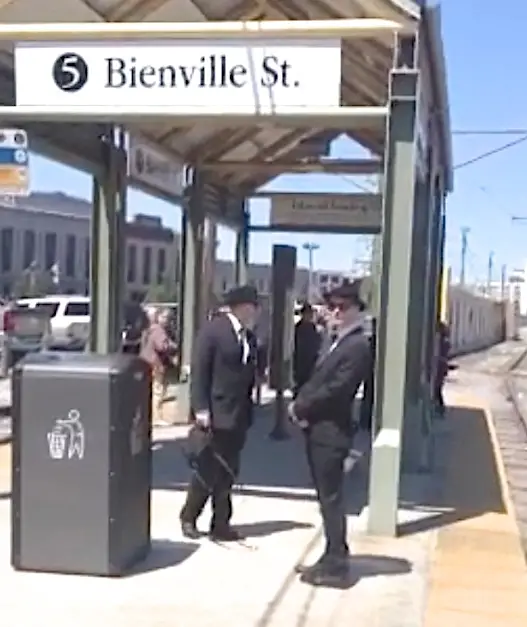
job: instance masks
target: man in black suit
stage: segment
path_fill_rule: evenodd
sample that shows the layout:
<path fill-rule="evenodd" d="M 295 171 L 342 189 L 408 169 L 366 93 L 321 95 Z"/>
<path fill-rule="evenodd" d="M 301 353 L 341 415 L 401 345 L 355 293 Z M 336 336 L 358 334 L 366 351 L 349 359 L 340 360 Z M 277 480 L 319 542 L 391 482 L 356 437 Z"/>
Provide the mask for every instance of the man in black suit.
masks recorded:
<path fill-rule="evenodd" d="M 191 370 L 191 408 L 195 422 L 194 433 L 206 437 L 206 443 L 195 457 L 194 473 L 189 486 L 186 502 L 180 514 L 183 535 L 194 540 L 200 536 L 195 524 L 210 495 L 213 513 L 210 528 L 210 537 L 217 541 L 232 541 L 240 539 L 239 535 L 230 525 L 232 510 L 231 496 L 232 486 L 239 471 L 240 456 L 252 416 L 252 392 L 255 380 L 256 356 L 256 341 L 252 332 L 258 309 L 258 294 L 252 286 L 241 286 L 230 291 L 225 298 L 226 311 L 207 322 L 198 335 Z"/>
<path fill-rule="evenodd" d="M 301 388 L 289 411 L 292 421 L 302 428 L 305 434 L 307 459 L 320 506 L 326 541 L 325 552 L 318 562 L 310 567 L 299 567 L 298 570 L 306 581 L 319 585 L 330 584 L 347 576 L 349 554 L 343 493 L 344 463 L 352 442 L 351 407 L 358 389 L 371 367 L 371 350 L 368 340 L 363 334 L 361 313 L 364 309 L 357 283 L 346 283 L 332 292 L 330 299 L 331 311 L 338 329 L 337 337 L 325 353 L 321 354 L 311 377 Z"/>
<path fill-rule="evenodd" d="M 294 340 L 293 376 L 295 384 L 295 396 L 304 383 L 309 380 L 314 368 L 320 349 L 322 337 L 318 331 L 313 319 L 314 315 L 312 306 L 307 302 L 302 305 L 300 312 L 301 318 L 295 325 Z"/>

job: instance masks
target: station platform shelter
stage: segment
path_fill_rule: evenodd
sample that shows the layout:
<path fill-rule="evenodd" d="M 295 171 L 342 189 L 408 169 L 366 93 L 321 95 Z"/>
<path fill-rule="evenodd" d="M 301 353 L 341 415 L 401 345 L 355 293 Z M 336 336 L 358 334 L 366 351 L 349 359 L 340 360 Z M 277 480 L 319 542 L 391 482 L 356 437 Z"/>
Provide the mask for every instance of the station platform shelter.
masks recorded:
<path fill-rule="evenodd" d="M 259 187 L 280 173 L 314 171 L 378 175 L 382 210 L 378 223 L 366 229 L 383 235 L 379 282 L 376 434 L 371 462 L 369 529 L 374 534 L 395 534 L 400 473 L 429 466 L 431 421 L 431 382 L 444 244 L 446 197 L 453 188 L 449 114 L 439 8 L 408 0 L 359 1 L 298 0 L 173 0 L 169 1 L 55 0 L 51 5 L 15 0 L 1 5 L 0 124 L 27 129 L 33 149 L 87 170 L 93 177 L 93 209 L 91 293 L 92 310 L 91 351 L 105 354 L 118 350 L 123 296 L 123 228 L 130 169 L 128 144 L 136 135 L 181 167 L 180 188 L 152 190 L 184 208 L 181 349 L 183 366 L 189 364 L 193 341 L 204 314 L 202 282 L 206 219 L 229 225 L 236 230 L 236 281 L 245 281 L 251 225 L 247 202 Z M 370 152 L 370 159 L 328 160 L 320 155 L 321 146 L 344 132 Z"/>

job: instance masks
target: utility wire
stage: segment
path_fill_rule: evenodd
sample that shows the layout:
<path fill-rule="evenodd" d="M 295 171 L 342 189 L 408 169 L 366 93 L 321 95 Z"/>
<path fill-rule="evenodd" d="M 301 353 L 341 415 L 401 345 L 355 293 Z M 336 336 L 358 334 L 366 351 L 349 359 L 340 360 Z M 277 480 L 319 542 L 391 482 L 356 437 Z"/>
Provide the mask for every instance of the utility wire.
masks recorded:
<path fill-rule="evenodd" d="M 527 135 L 520 138 L 509 142 L 495 149 L 488 151 L 466 161 L 455 165 L 453 169 L 457 170 L 468 166 L 507 150 L 518 145 L 527 141 Z"/>
<path fill-rule="evenodd" d="M 470 130 L 456 130 L 452 131 L 452 135 L 461 136 L 496 136 L 494 135 L 503 136 L 523 135 L 527 136 L 527 129 L 494 129 L 474 130 Z"/>

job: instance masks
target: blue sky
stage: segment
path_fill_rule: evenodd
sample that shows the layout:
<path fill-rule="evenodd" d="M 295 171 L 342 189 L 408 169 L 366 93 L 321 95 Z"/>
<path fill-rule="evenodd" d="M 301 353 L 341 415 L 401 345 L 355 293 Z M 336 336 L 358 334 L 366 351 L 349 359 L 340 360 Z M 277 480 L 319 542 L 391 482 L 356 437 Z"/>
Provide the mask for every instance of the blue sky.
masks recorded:
<path fill-rule="evenodd" d="M 527 38 L 524 31 L 527 20 L 527 2 L 523 0 L 508 0 L 505 11 L 497 11 L 492 0 L 443 0 L 443 28 L 447 61 L 452 123 L 453 130 L 518 129 L 527 128 L 525 65 L 527 57 Z M 461 228 L 469 227 L 467 269 L 469 280 L 485 280 L 489 254 L 494 253 L 495 279 L 499 279 L 500 267 L 505 264 L 509 269 L 523 265 L 527 259 L 527 222 L 511 224 L 511 215 L 527 215 L 527 141 L 456 172 L 455 190 L 448 201 L 447 255 L 455 275 L 459 274 Z M 290 243 L 300 245 L 307 240 L 320 245 L 315 258 L 316 266 L 325 269 L 348 270 L 356 257 L 365 257 L 364 238 L 338 235 L 257 234 L 251 237 L 251 261 L 269 262 L 273 243 Z M 32 187 L 39 190 L 60 191 L 89 199 L 92 185 L 87 175 L 34 155 L 31 164 Z M 358 190 L 349 176 L 281 176 L 272 184 L 272 188 L 287 191 L 353 192 Z M 459 164 L 518 138 L 513 136 L 466 136 L 454 135 L 454 163 Z M 180 210 L 132 189 L 129 199 L 130 215 L 138 212 L 161 216 L 167 225 L 178 228 L 180 221 Z M 234 234 L 223 227 L 220 231 L 219 257 L 229 259 L 234 257 Z M 333 147 L 334 156 L 355 156 L 357 149 L 347 140 L 338 140 Z M 261 222 L 267 218 L 267 201 L 258 200 L 252 208 L 253 222 Z M 306 263 L 305 252 L 299 251 L 299 263 Z"/>

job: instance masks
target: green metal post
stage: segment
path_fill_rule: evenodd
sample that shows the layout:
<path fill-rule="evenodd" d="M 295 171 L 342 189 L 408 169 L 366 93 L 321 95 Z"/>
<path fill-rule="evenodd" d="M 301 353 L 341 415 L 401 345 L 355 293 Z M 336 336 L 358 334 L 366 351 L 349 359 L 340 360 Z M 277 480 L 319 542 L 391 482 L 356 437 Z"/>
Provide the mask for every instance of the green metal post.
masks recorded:
<path fill-rule="evenodd" d="M 244 215 L 242 227 L 238 231 L 236 235 L 235 268 L 235 283 L 239 285 L 247 284 L 248 278 L 249 252 L 250 222 L 250 217 L 248 211 L 244 211 Z"/>
<path fill-rule="evenodd" d="M 103 172 L 93 178 L 93 206 L 91 248 L 91 291 L 91 308 L 90 351 L 100 354 L 110 354 L 119 350 L 122 322 L 122 305 L 124 294 L 124 228 L 126 217 L 126 153 L 123 147 L 116 145 L 116 130 L 111 128 L 101 142 Z"/>
<path fill-rule="evenodd" d="M 397 531 L 397 516 L 402 450 L 406 432 L 420 433 L 421 425 L 410 396 L 411 358 L 413 340 L 411 324 L 412 319 L 410 306 L 412 273 L 416 220 L 415 186 L 416 180 L 416 114 L 419 77 L 418 70 L 406 69 L 394 69 L 390 76 L 389 103 L 385 158 L 384 223 L 383 243 L 381 307 L 378 328 L 378 345 L 376 381 L 376 415 L 380 417 L 381 428 L 373 443 L 371 463 L 368 517 L 368 529 L 371 534 L 395 536 Z"/>
<path fill-rule="evenodd" d="M 428 380 L 432 386 L 434 377 L 433 366 L 434 362 L 435 342 L 439 303 L 438 298 L 438 287 L 441 281 L 441 270 L 440 255 L 442 220 L 442 204 L 443 192 L 441 186 L 440 178 L 435 178 L 432 184 L 432 213 L 430 237 L 430 262 L 428 286 L 427 317 L 427 333 L 424 360 L 427 373 Z"/>
<path fill-rule="evenodd" d="M 181 288 L 179 338 L 180 354 L 180 389 L 178 393 L 178 412 L 181 418 L 188 418 L 190 409 L 189 388 L 188 384 L 194 343 L 195 338 L 202 320 L 202 291 L 200 287 L 202 275 L 204 248 L 204 228 L 205 218 L 203 210 L 203 190 L 202 181 L 198 171 L 194 171 L 193 176 L 193 181 L 186 191 L 186 199 L 184 205 L 184 217 L 182 221 L 182 241 Z"/>

